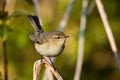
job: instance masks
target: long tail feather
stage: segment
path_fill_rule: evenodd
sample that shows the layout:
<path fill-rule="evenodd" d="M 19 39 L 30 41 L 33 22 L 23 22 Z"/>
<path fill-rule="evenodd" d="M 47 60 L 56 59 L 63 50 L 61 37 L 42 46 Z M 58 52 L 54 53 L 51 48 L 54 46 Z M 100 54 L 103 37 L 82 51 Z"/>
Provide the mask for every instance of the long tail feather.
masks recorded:
<path fill-rule="evenodd" d="M 29 21 L 33 27 L 35 32 L 38 31 L 41 33 L 43 32 L 42 26 L 40 24 L 39 20 L 37 16 L 27 15 L 29 16 L 27 16 Z"/>

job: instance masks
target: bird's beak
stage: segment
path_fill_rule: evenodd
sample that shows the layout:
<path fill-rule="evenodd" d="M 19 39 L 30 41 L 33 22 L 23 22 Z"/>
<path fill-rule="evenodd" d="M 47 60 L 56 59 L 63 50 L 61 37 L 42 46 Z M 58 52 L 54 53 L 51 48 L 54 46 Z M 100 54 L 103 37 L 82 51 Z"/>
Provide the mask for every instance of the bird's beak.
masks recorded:
<path fill-rule="evenodd" d="M 69 36 L 65 36 L 65 38 L 71 37 Z"/>

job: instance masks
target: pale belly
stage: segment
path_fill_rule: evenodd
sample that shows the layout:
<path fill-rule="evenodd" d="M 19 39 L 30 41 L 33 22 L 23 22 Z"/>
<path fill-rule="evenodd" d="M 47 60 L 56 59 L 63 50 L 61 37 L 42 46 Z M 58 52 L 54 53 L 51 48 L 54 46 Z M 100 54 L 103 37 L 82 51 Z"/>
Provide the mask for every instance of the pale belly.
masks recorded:
<path fill-rule="evenodd" d="M 41 44 L 35 44 L 35 47 L 38 53 L 45 56 L 54 57 L 58 55 L 63 51 L 64 47 L 65 46 L 56 46 L 58 47 L 54 46 L 49 45 L 51 46 L 47 46 L 47 44 L 39 45 Z"/>

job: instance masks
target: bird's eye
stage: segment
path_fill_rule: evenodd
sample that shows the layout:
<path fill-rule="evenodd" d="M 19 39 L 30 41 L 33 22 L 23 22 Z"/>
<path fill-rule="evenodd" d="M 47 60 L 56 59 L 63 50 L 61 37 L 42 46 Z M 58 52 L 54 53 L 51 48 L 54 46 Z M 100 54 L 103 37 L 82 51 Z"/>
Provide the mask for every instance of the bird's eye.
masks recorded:
<path fill-rule="evenodd" d="M 55 39 L 61 39 L 61 36 L 51 36 Z"/>
<path fill-rule="evenodd" d="M 60 39 L 59 35 L 57 38 L 58 39 Z"/>

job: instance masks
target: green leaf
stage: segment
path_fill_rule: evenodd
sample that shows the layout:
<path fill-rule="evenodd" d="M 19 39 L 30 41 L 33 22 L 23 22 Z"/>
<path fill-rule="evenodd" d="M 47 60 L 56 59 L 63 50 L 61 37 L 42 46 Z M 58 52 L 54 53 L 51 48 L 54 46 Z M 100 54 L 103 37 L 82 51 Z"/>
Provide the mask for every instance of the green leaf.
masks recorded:
<path fill-rule="evenodd" d="M 9 26 L 6 24 L 0 24 L 0 36 L 4 42 L 6 40 L 8 35 L 11 30 Z"/>

